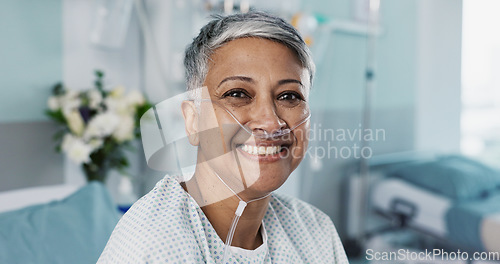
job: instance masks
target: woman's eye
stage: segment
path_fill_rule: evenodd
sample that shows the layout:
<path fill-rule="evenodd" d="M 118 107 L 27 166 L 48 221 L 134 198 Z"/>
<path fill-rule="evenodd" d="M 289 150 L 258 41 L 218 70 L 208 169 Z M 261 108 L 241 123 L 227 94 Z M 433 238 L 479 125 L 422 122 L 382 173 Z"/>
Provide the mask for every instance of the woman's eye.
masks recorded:
<path fill-rule="evenodd" d="M 287 92 L 289 93 L 284 93 L 279 95 L 278 98 L 278 100 L 291 101 L 301 100 L 303 98 L 299 95 L 300 94 L 294 93 Z"/>
<path fill-rule="evenodd" d="M 223 97 L 242 98 L 249 98 L 249 97 L 244 91 L 238 90 L 232 90 L 225 93 L 224 93 Z"/>

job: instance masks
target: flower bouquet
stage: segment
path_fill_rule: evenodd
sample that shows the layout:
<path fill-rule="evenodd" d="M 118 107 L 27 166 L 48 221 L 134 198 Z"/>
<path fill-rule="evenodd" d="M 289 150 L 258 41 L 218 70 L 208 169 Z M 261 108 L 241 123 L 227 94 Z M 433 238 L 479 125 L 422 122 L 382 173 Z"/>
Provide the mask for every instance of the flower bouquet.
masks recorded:
<path fill-rule="evenodd" d="M 88 181 L 96 180 L 104 182 L 109 170 L 116 169 L 126 175 L 125 169 L 129 166 L 125 151 L 133 149 L 130 143 L 135 139 L 140 137 L 139 121 L 141 116 L 152 106 L 139 91 L 125 92 L 124 87 L 118 86 L 109 91 L 104 90 L 103 85 L 104 72 L 96 71 L 95 88 L 84 91 L 67 90 L 61 82 L 53 87 L 52 94 L 48 100 L 47 116 L 61 125 L 61 129 L 53 136 L 57 143 L 56 148 L 58 152 L 63 152 L 74 162 L 82 167 Z"/>

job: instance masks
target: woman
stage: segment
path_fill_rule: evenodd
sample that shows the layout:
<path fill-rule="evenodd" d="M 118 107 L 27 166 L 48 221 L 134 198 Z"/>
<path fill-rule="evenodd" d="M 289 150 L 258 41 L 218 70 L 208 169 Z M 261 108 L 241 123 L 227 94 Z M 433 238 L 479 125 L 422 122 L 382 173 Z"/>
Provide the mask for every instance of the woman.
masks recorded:
<path fill-rule="evenodd" d="M 314 66 L 308 48 L 295 29 L 283 20 L 261 12 L 252 12 L 224 17 L 217 17 L 203 28 L 186 51 L 185 62 L 188 88 L 192 99 L 181 103 L 189 142 L 198 149 L 196 169 L 191 179 L 180 183 L 166 176 L 153 190 L 137 202 L 121 219 L 100 258 L 99 263 L 330 263 L 347 263 L 347 258 L 332 222 L 326 215 L 310 205 L 296 199 L 271 193 L 282 185 L 300 162 L 306 151 L 310 117 L 308 102 L 314 71 Z"/>

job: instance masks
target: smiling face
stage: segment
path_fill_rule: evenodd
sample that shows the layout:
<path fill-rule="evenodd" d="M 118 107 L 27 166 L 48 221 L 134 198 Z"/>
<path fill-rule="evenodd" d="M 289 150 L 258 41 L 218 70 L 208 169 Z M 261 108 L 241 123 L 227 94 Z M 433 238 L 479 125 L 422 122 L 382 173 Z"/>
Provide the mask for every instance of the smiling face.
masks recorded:
<path fill-rule="evenodd" d="M 241 38 L 229 42 L 220 48 L 210 57 L 209 68 L 204 84 L 208 93 L 202 97 L 211 99 L 211 103 L 202 103 L 197 126 L 200 132 L 217 125 L 220 129 L 213 133 L 198 134 L 199 160 L 208 161 L 208 166 L 224 179 L 235 191 L 250 190 L 250 196 L 258 196 L 267 194 L 282 185 L 291 173 L 299 164 L 306 150 L 309 127 L 309 121 L 299 124 L 309 116 L 308 99 L 310 86 L 308 72 L 301 64 L 292 50 L 279 43 L 259 38 Z M 272 138 L 253 136 L 239 126 L 234 118 L 256 135 L 269 134 L 282 130 L 296 127 L 291 133 Z"/>

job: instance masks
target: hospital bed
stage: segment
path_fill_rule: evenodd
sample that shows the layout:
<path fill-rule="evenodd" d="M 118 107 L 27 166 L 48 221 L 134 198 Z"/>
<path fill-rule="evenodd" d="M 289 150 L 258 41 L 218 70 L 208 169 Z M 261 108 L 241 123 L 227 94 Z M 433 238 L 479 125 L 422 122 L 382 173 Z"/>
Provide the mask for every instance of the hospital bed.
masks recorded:
<path fill-rule="evenodd" d="M 105 186 L 97 182 L 92 182 L 84 186 L 61 185 L 36 187 L 10 191 L 0 192 L 0 263 L 95 263 L 100 255 L 111 233 L 119 218 L 119 214 Z"/>
<path fill-rule="evenodd" d="M 500 252 L 500 171 L 463 156 L 451 155 L 437 155 L 433 157 L 400 159 L 394 161 L 388 160 L 371 162 L 370 184 L 368 198 L 370 211 L 392 221 L 390 225 L 369 229 L 365 236 L 372 237 L 391 230 L 407 228 L 435 238 L 441 243 L 447 244 L 452 248 L 457 248 L 472 252 L 479 251 Z"/>

